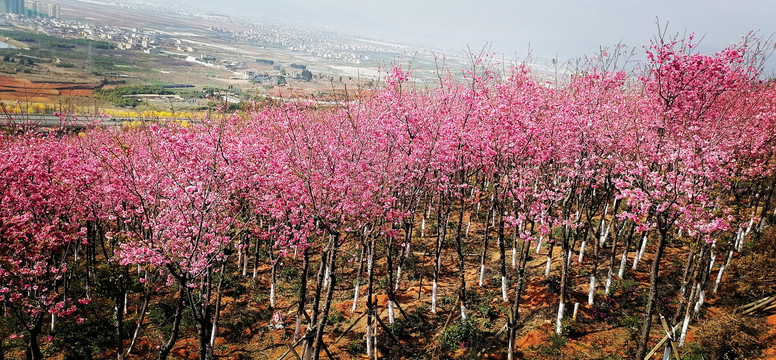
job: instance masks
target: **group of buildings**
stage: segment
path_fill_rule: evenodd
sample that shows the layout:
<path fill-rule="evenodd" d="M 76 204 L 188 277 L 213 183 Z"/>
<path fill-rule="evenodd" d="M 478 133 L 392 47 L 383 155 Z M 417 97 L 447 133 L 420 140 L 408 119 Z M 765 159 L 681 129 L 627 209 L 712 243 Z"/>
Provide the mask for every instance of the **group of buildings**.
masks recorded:
<path fill-rule="evenodd" d="M 42 17 L 59 18 L 60 14 L 60 5 L 52 3 L 48 4 L 48 13 L 44 13 L 41 4 L 39 0 L 0 0 L 0 13 L 6 13 L 29 16 L 32 17 Z"/>

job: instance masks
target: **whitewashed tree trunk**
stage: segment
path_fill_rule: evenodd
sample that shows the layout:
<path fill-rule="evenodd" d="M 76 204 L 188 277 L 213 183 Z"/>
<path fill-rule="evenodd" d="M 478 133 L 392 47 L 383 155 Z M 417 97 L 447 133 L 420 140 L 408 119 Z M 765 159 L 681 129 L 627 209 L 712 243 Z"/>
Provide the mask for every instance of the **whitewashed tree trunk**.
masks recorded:
<path fill-rule="evenodd" d="M 359 292 L 359 285 L 358 279 L 355 285 L 353 302 L 352 307 L 352 311 L 354 314 L 357 308 Z"/>
<path fill-rule="evenodd" d="M 432 287 L 432 300 L 431 298 L 432 303 L 431 310 L 433 314 L 437 314 L 437 286 L 438 286 L 436 281 L 434 281 Z"/>
<path fill-rule="evenodd" d="M 514 233 L 512 251 L 512 265 L 513 269 L 516 269 L 516 261 L 517 255 L 516 246 L 518 237 L 518 233 L 522 231 L 522 223 L 521 223 Z"/>
<path fill-rule="evenodd" d="M 460 306 L 461 316 L 461 320 L 464 321 L 467 319 L 467 313 L 465 305 L 464 306 L 463 301 Z"/>
<path fill-rule="evenodd" d="M 603 215 L 601 220 L 600 229 L 601 234 L 600 235 L 600 247 L 601 245 L 602 247 L 606 240 L 606 236 L 608 236 L 609 229 L 607 226 L 605 229 L 606 222 L 606 218 L 608 211 L 608 204 L 606 204 Z M 616 201 L 615 199 L 615 203 L 616 205 Z"/>
<path fill-rule="evenodd" d="M 705 289 L 700 289 L 700 294 L 697 302 L 696 302 L 694 310 L 696 314 L 700 311 L 701 308 L 704 303 L 705 299 Z M 700 288 L 700 283 L 699 286 Z"/>
<path fill-rule="evenodd" d="M 562 332 L 562 325 L 565 303 L 561 302 L 559 302 L 558 311 L 556 321 L 556 334 L 561 336 Z"/>
<path fill-rule="evenodd" d="M 397 270 L 396 281 L 394 287 L 394 291 L 398 291 L 399 285 L 400 283 L 402 268 L 400 264 L 397 268 Z"/>
<path fill-rule="evenodd" d="M 610 291 L 612 282 L 612 270 L 613 269 L 609 268 L 606 279 L 605 284 L 605 293 L 608 297 L 610 295 Z"/>
<path fill-rule="evenodd" d="M 539 254 L 543 240 L 543 235 L 540 234 L 536 249 L 536 254 Z"/>
<path fill-rule="evenodd" d="M 608 224 L 606 228 L 601 237 L 600 244 L 600 246 L 604 246 L 608 238 L 609 232 L 610 232 L 611 224 Z"/>
<path fill-rule="evenodd" d="M 272 308 L 275 308 L 275 286 L 274 281 L 273 281 L 270 286 L 270 304 Z"/>
<path fill-rule="evenodd" d="M 372 334 L 371 327 L 367 324 L 366 331 L 366 342 L 367 354 L 367 358 L 371 359 L 373 355 L 372 338 Z"/>
<path fill-rule="evenodd" d="M 595 273 L 591 273 L 590 277 L 590 281 L 588 295 L 588 304 L 593 306 L 594 302 L 594 296 L 596 285 L 596 278 Z"/>
<path fill-rule="evenodd" d="M 395 321 L 394 308 L 394 304 L 392 300 L 388 300 L 388 310 L 389 324 L 393 325 Z"/>
<path fill-rule="evenodd" d="M 508 301 L 507 290 L 507 281 L 505 276 L 502 276 L 501 279 L 502 297 L 504 302 L 506 302 Z"/>
<path fill-rule="evenodd" d="M 480 267 L 479 280 L 478 284 L 481 288 L 483 286 L 483 282 L 485 270 L 485 265 L 483 264 L 482 263 Z"/>
<path fill-rule="evenodd" d="M 514 347 L 513 340 L 512 336 L 508 336 L 509 340 L 508 343 L 507 360 L 514 360 Z"/>
<path fill-rule="evenodd" d="M 299 334 L 300 334 L 301 326 L 301 322 L 302 320 L 299 314 L 297 313 L 295 316 L 295 326 L 294 337 L 294 341 L 296 341 L 298 333 Z"/>
<path fill-rule="evenodd" d="M 618 272 L 618 278 L 622 279 L 624 275 L 625 268 L 627 263 L 627 256 L 628 250 L 629 249 L 625 248 L 621 257 L 621 260 Z"/>
<path fill-rule="evenodd" d="M 642 256 L 646 246 L 647 240 L 647 234 L 645 233 L 642 238 L 640 249 L 640 250 L 635 253 L 637 254 L 634 254 L 633 266 L 632 267 L 633 270 L 637 269 L 638 263 Z"/>
<path fill-rule="evenodd" d="M 379 360 L 379 355 L 377 351 L 377 342 L 378 338 L 377 333 L 375 330 L 373 333 L 373 348 L 374 360 Z"/>
<path fill-rule="evenodd" d="M 325 289 L 328 285 L 329 278 L 330 272 L 330 267 L 327 262 L 327 265 L 325 269 L 325 273 L 323 281 L 323 286 Z"/>
<path fill-rule="evenodd" d="M 663 355 L 661 359 L 664 360 L 670 360 L 671 354 L 670 345 L 666 345 L 664 348 L 664 350 Z"/>
<path fill-rule="evenodd" d="M 552 259 L 549 255 L 547 258 L 544 275 L 546 277 L 544 278 L 549 277 L 550 270 L 551 268 L 551 263 Z"/>
<path fill-rule="evenodd" d="M 242 275 L 243 277 L 247 276 L 247 273 L 249 258 L 247 251 L 246 252 L 246 253 L 242 260 L 243 260 L 242 265 L 243 263 L 242 271 Z"/>
<path fill-rule="evenodd" d="M 584 254 L 584 250 L 586 245 L 586 241 L 583 240 L 580 246 L 580 248 L 578 258 L 578 262 L 581 263 L 582 263 Z"/>
<path fill-rule="evenodd" d="M 736 235 L 735 248 L 737 252 L 740 252 L 741 251 L 743 242 L 745 235 L 743 232 L 743 230 L 739 228 L 739 229 Z"/>
<path fill-rule="evenodd" d="M 716 279 L 714 289 L 713 288 L 714 293 L 717 293 L 723 274 L 724 270 L 728 267 L 731 260 L 732 260 L 733 250 L 731 250 L 728 255 L 727 259 L 726 260 L 720 268 Z"/>
<path fill-rule="evenodd" d="M 643 237 L 643 241 L 639 252 L 639 260 L 643 259 L 643 257 L 648 240 L 648 235 L 646 232 Z"/>
<path fill-rule="evenodd" d="M 715 262 L 715 255 L 713 249 L 714 248 L 710 249 L 710 261 L 708 271 L 711 272 L 714 266 Z"/>
<path fill-rule="evenodd" d="M 680 337 L 679 342 L 679 346 L 683 346 L 686 338 L 687 330 L 688 330 L 690 317 L 689 312 L 687 312 L 684 318 Z"/>

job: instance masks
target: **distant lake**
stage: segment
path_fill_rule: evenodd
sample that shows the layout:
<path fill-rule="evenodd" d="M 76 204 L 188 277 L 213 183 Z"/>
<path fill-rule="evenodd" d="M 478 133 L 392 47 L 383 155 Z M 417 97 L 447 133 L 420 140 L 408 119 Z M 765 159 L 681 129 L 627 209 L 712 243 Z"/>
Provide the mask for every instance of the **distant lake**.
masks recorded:
<path fill-rule="evenodd" d="M 8 49 L 6 48 L 14 49 L 19 48 L 15 46 L 4 42 L 0 41 L 0 49 Z"/>

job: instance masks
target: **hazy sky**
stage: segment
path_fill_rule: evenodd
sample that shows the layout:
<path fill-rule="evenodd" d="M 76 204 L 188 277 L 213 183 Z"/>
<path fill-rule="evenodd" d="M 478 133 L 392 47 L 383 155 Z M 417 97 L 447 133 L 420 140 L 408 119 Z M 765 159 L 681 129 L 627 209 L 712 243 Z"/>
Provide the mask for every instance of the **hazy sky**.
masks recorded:
<path fill-rule="evenodd" d="M 280 17 L 286 20 L 324 25 L 346 31 L 416 41 L 463 51 L 468 44 L 473 49 L 479 49 L 486 43 L 492 42 L 494 51 L 524 57 L 530 44 L 534 55 L 546 59 L 554 57 L 556 52 L 561 60 L 593 54 L 602 45 L 612 45 L 621 41 L 640 51 L 657 32 L 656 17 L 662 23 L 669 22 L 669 33 L 693 32 L 704 37 L 701 49 L 705 51 L 717 50 L 732 42 L 736 42 L 751 30 L 759 30 L 762 35 L 768 36 L 776 32 L 776 0 L 619 0 L 595 1 L 573 0 L 516 1 L 500 0 L 395 0 L 387 1 L 353 0 L 219 0 L 216 5 L 221 9 L 236 7 L 269 18 Z"/>

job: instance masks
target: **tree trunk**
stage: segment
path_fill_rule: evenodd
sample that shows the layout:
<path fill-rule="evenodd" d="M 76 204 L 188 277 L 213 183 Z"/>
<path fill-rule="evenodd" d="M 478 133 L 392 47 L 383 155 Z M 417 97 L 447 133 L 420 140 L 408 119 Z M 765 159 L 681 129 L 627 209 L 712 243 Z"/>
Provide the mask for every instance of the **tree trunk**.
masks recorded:
<path fill-rule="evenodd" d="M 43 360 L 43 355 L 40 348 L 39 336 L 41 332 L 41 328 L 43 323 L 43 316 L 37 316 L 32 327 L 27 327 L 28 339 L 28 347 L 26 353 L 26 358 L 29 360 Z"/>
<path fill-rule="evenodd" d="M 487 255 L 487 251 L 490 238 L 489 234 L 490 222 L 493 215 L 493 206 L 492 206 L 486 217 L 484 233 L 483 242 L 483 249 L 481 253 L 481 257 L 479 273 L 479 279 L 478 284 L 481 288 L 483 286 L 483 282 L 485 270 L 485 264 Z"/>
<path fill-rule="evenodd" d="M 198 336 L 199 334 L 199 350 L 200 360 L 211 360 L 213 352 L 211 345 L 211 331 L 213 326 L 212 321 L 212 304 L 205 304 L 203 307 L 203 312 L 202 317 L 199 323 Z"/>
<path fill-rule="evenodd" d="M 223 280 L 225 275 L 226 259 L 224 259 L 221 265 L 220 270 L 220 275 L 219 280 L 217 286 L 217 297 L 215 305 L 214 316 L 211 333 L 210 339 L 209 344 L 210 342 L 211 357 L 213 356 L 213 352 L 215 345 L 215 340 L 218 334 L 218 324 L 220 320 L 220 316 L 222 295 L 222 290 Z"/>
<path fill-rule="evenodd" d="M 356 280 L 354 288 L 354 295 L 352 307 L 351 312 L 355 313 L 357 307 L 359 292 L 359 287 L 363 271 L 364 263 L 364 259 L 366 247 L 365 243 L 366 239 L 361 245 L 361 250 L 359 258 L 359 265 L 358 270 L 356 276 Z"/>
<path fill-rule="evenodd" d="M 505 221 L 503 215 L 504 212 L 503 209 L 499 209 L 498 241 L 500 258 L 501 285 L 502 291 L 502 298 L 505 303 L 509 301 L 507 294 L 507 278 L 506 265 L 505 242 Z"/>
<path fill-rule="evenodd" d="M 367 322 L 366 335 L 367 355 L 370 360 L 375 353 L 375 349 L 373 341 L 374 317 L 376 315 L 375 308 L 375 303 L 373 299 L 374 269 L 373 262 L 375 249 L 374 244 L 375 241 L 372 237 L 369 241 L 367 253 L 368 290 L 367 291 Z"/>
<path fill-rule="evenodd" d="M 159 347 L 159 353 L 158 360 L 166 360 L 178 339 L 184 303 L 185 288 L 187 284 L 180 284 L 180 286 L 172 327 L 169 339 Z"/>
<path fill-rule="evenodd" d="M 327 269 L 328 269 L 329 281 L 327 281 L 326 292 L 326 297 L 323 309 L 316 331 L 315 346 L 313 352 L 313 360 L 319 360 L 320 354 L 323 344 L 323 335 L 333 296 L 334 288 L 336 284 L 336 258 L 339 245 L 339 238 L 340 234 L 337 232 L 333 232 L 329 247 L 329 263 Z"/>
<path fill-rule="evenodd" d="M 116 304 L 115 311 L 115 324 L 116 330 L 115 334 L 116 338 L 117 360 L 123 360 L 124 358 L 123 340 L 124 336 L 123 326 L 124 314 L 126 303 L 126 290 L 124 290 L 123 280 L 123 276 L 119 276 L 117 286 L 120 291 L 115 300 Z"/>
<path fill-rule="evenodd" d="M 299 298 L 295 322 L 294 343 L 299 338 L 300 334 L 301 324 L 303 316 L 305 313 L 305 309 L 307 293 L 307 277 L 309 269 L 309 246 L 303 252 L 303 268 L 300 280 Z"/>
<path fill-rule="evenodd" d="M 568 280 L 568 261 L 564 258 L 561 271 L 560 292 L 559 297 L 558 310 L 556 320 L 556 326 L 555 328 L 556 334 L 560 335 L 562 332 L 562 325 L 565 305 L 566 299 L 566 284 Z M 564 256 L 567 256 L 568 252 L 566 248 L 568 247 L 568 242 L 564 240 Z"/>
<path fill-rule="evenodd" d="M 151 293 L 151 289 L 148 289 L 144 296 L 143 304 L 141 308 L 140 314 L 140 318 L 138 319 L 136 328 L 129 346 L 126 352 L 127 355 L 131 354 L 132 351 L 136 342 L 149 305 Z"/>
<path fill-rule="evenodd" d="M 660 232 L 657 247 L 650 271 L 650 283 L 648 289 L 648 295 L 642 327 L 637 349 L 637 359 L 643 359 L 646 352 L 650 334 L 657 293 L 658 279 L 661 258 L 666 245 L 668 241 L 668 230 L 665 224 L 659 220 L 658 225 Z M 646 235 L 644 242 L 646 244 Z"/>
<path fill-rule="evenodd" d="M 315 292 L 313 299 L 312 314 L 309 325 L 305 333 L 305 360 L 309 360 L 313 355 L 315 335 L 315 330 L 319 315 L 321 295 L 322 293 L 324 281 L 324 273 L 328 265 L 329 251 L 327 247 L 325 252 L 320 257 L 320 264 L 317 276 Z"/>
<path fill-rule="evenodd" d="M 627 263 L 627 257 L 630 246 L 634 232 L 636 227 L 634 223 L 630 227 L 629 234 L 624 245 L 623 252 L 618 273 L 618 278 L 622 279 L 625 274 L 625 270 Z"/>
<path fill-rule="evenodd" d="M 527 265 L 530 248 L 529 242 L 523 241 L 520 253 L 519 266 L 517 272 L 517 276 L 515 296 L 509 316 L 507 319 L 508 333 L 508 351 L 507 353 L 508 359 L 514 359 L 515 341 L 519 316 L 519 308 L 521 301 L 521 297 L 524 289 L 525 279 L 525 272 Z"/>
<path fill-rule="evenodd" d="M 446 236 L 450 210 L 448 207 L 446 210 L 445 220 L 444 221 L 441 206 L 441 199 L 440 201 L 440 206 L 437 210 L 437 242 L 435 252 L 435 262 L 434 275 L 432 287 L 432 303 L 431 310 L 435 315 L 437 311 L 438 287 L 438 282 L 441 269 L 441 255 L 442 249 Z"/>
<path fill-rule="evenodd" d="M 465 211 L 465 201 L 463 195 L 460 198 L 460 214 L 456 234 L 456 250 L 459 261 L 458 267 L 459 275 L 459 291 L 461 316 L 461 320 L 467 320 L 466 305 L 466 288 L 464 264 L 465 264 L 465 258 L 463 253 L 462 234 L 463 218 Z"/>

